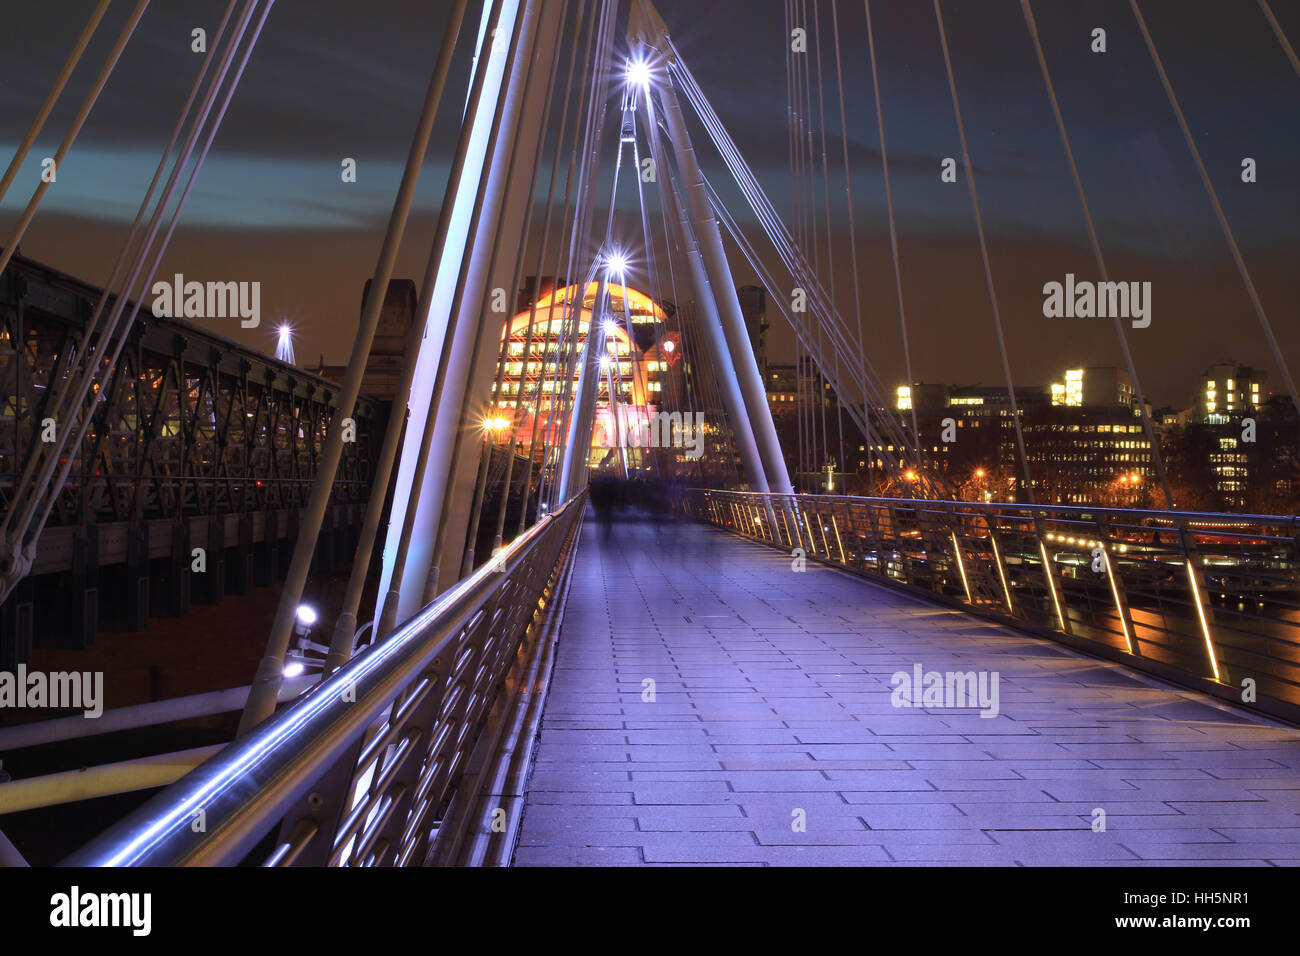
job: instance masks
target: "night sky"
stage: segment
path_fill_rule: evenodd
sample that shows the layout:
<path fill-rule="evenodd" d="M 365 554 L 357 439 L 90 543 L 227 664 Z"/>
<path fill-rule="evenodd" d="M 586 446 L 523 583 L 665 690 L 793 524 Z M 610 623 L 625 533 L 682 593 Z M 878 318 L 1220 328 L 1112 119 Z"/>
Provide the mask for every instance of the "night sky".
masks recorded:
<path fill-rule="evenodd" d="M 450 4 L 441 0 L 281 0 L 275 6 L 166 257 L 161 275 L 262 281 L 262 328 L 243 331 L 230 319 L 216 331 L 270 352 L 279 320 L 294 324 L 300 361 L 345 359 Z M 1153 324 L 1127 333 L 1149 396 L 1158 405 L 1189 406 L 1201 370 L 1220 359 L 1273 367 L 1266 344 L 1126 0 L 1037 0 L 1035 12 L 1112 279 L 1153 282 Z M 1096 278 L 1082 217 L 1017 0 L 948 0 L 944 13 L 1016 382 L 1042 385 L 1072 364 L 1121 364 L 1109 319 L 1044 319 L 1041 287 L 1070 273 Z M 1144 0 L 1141 5 L 1286 356 L 1294 368 L 1300 355 L 1300 191 L 1300 83 L 1254 0 Z M 961 156 L 931 2 L 927 0 L 877 0 L 872 4 L 916 379 L 966 384 L 1003 382 L 966 183 L 940 183 L 939 160 Z M 96 284 L 104 282 L 200 63 L 189 47 L 192 27 L 215 29 L 225 2 L 153 3 L 22 244 L 23 253 Z M 659 1 L 675 42 L 782 216 L 790 217 L 783 2 Z M 862 5 L 838 2 L 865 331 L 872 359 L 888 382 L 902 382 L 903 368 Z M 53 0 L 7 8 L 0 34 L 0 161 L 7 162 L 93 6 L 92 0 Z M 432 237 L 468 79 L 467 44 L 462 40 L 396 273 L 419 279 Z M 7 239 L 39 176 L 39 158 L 52 154 L 132 4 L 120 1 L 111 11 L 0 210 L 0 244 Z M 852 298 L 829 1 L 819 3 L 835 258 L 832 274 L 841 311 L 851 312 Z M 1293 44 L 1300 44 L 1300 2 L 1273 0 L 1273 8 Z M 706 173 L 729 201 L 724 168 L 695 125 Z M 633 234 L 633 192 L 620 191 L 619 225 Z M 791 360 L 789 333 L 774 327 L 772 359 Z M 1258 162 L 1258 183 L 1242 184 L 1239 164 L 1246 155 Z M 358 159 L 358 183 L 340 182 L 341 158 Z M 1108 30 L 1108 53 L 1088 51 L 1093 27 Z M 732 257 L 738 285 L 753 280 L 746 266 Z M 811 37 L 809 55 L 816 70 L 819 38 Z M 748 225 L 753 219 L 738 202 L 730 207 Z"/>

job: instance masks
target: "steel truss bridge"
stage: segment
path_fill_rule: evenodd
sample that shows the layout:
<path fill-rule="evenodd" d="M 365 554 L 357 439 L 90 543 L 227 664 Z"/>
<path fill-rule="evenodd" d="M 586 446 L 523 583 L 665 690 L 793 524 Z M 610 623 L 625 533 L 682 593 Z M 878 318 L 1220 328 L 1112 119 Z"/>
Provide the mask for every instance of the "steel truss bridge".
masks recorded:
<path fill-rule="evenodd" d="M 33 567 L 0 608 L 0 669 L 29 662 L 34 636 L 46 647 L 89 647 L 100 629 L 141 630 L 152 615 L 182 615 L 194 599 L 207 604 L 275 581 L 297 534 L 297 514 L 305 506 L 329 422 L 338 409 L 338 386 L 179 319 L 161 318 L 134 308 L 126 345 L 95 403 L 84 438 L 66 454 L 70 468 L 38 540 Z M 50 410 L 53 388 L 77 364 L 77 345 L 102 291 L 17 256 L 0 281 L 0 497 L 7 513 Z M 345 561 L 369 497 L 371 445 L 386 416 L 383 404 L 361 398 L 354 409 L 357 440 L 346 445 L 335 482 L 318 557 L 322 566 Z M 191 574 L 192 548 L 202 547 L 212 557 L 205 574 Z"/>
<path fill-rule="evenodd" d="M 830 862 L 965 859 L 1034 862 L 999 834 L 1049 802 L 1081 828 L 1096 778 L 1152 807 L 1248 800 L 1294 817 L 1300 739 L 1285 722 L 1300 718 L 1300 531 L 1293 517 L 1065 507 L 1036 503 L 941 2 L 933 6 L 1024 478 L 1017 503 L 959 501 L 933 474 L 917 428 L 895 414 L 862 332 L 861 290 L 832 287 L 826 100 L 846 133 L 837 5 L 785 3 L 786 25 L 816 37 L 818 114 L 814 124 L 812 57 L 787 58 L 794 211 L 788 222 L 769 199 L 649 0 L 486 0 L 453 0 L 342 385 L 282 376 L 177 327 L 139 327 L 114 308 L 147 288 L 171 230 L 165 215 L 173 189 L 196 174 L 273 3 L 231 0 L 109 285 L 68 343 L 35 349 L 8 391 L 29 414 L 12 417 L 2 548 L 11 592 L 44 561 L 45 537 L 79 514 L 126 522 L 200 520 L 228 508 L 243 542 L 246 515 L 288 507 L 299 528 L 265 655 L 248 687 L 110 712 L 89 731 L 75 718 L 0 730 L 0 752 L 238 711 L 237 738 L 225 745 L 103 766 L 74 792 L 63 774 L 0 784 L 2 815 L 127 791 L 163 788 L 68 859 L 76 865 L 412 865 L 600 862 L 592 846 L 633 862 L 789 860 L 768 828 L 707 844 L 670 808 L 737 792 L 761 816 L 767 792 L 799 793 L 813 770 L 821 788 L 865 809 L 819 845 Z M 606 535 L 584 516 L 589 503 L 589 451 L 601 379 L 619 394 L 607 350 L 609 290 L 639 269 L 655 302 L 692 303 L 672 330 L 700 370 L 693 395 L 715 419 L 735 487 L 693 489 L 664 507 L 679 520 L 655 531 L 630 513 Z M 724 235 L 769 289 L 799 288 L 806 309 L 772 298 L 886 473 L 918 475 L 907 498 L 795 495 L 738 301 Z M 386 432 L 362 454 L 342 442 L 342 421 L 358 416 L 361 380 L 439 109 L 464 115 Z M 523 355 L 537 326 L 560 337 L 552 370 L 523 385 L 502 445 L 511 450 L 522 407 L 548 411 L 534 452 L 494 466 L 494 435 L 480 426 L 512 338 L 491 291 L 519 288 L 524 273 L 566 277 L 584 295 L 554 296 L 529 316 Z M 1004 714 L 892 712 L 886 675 L 923 652 L 979 671 L 1016 673 Z M 331 507 L 366 502 L 342 610 L 324 645 L 305 640 L 297 610 Z M 994 842 L 971 855 L 914 834 L 875 794 L 920 791 L 959 809 L 972 791 L 1002 793 L 965 842 Z M 1130 8 L 1292 398 L 1291 375 L 1137 0 Z M 23 389 L 44 356 L 58 420 L 84 422 L 77 456 L 30 439 L 36 394 Z M 1102 280 L 1108 273 L 1030 2 L 1022 10 Z M 1197 816 L 1186 843 L 1109 837 L 1121 859 L 1190 860 L 1201 844 L 1235 842 Z M 864 3 L 902 343 L 908 336 L 870 3 Z M 558 833 L 547 810 L 623 804 L 635 835 Z M 1114 323 L 1166 503 L 1173 505 L 1137 369 L 1118 318 Z M 646 677 L 664 687 L 666 722 L 642 729 L 634 715 Z M 1110 753 L 1173 761 L 1185 775 L 1153 780 L 1114 765 Z M 704 172 L 706 142 L 717 183 L 730 176 L 759 228 L 745 228 Z M 465 101 L 445 94 L 455 50 L 475 50 Z M 127 420 L 133 471 L 117 472 L 113 438 Z M 1299 75 L 1300 63 L 1266 1 L 1258 9 Z M 691 477 L 667 451 L 650 458 L 660 480 Z M 1290 860 L 1258 839 L 1238 846 L 1239 859 Z M 987 776 L 947 765 L 967 760 L 1009 760 Z M 847 145 L 843 151 L 852 259 L 857 259 Z M 4 255 L 8 290 L 35 267 Z M 40 305 L 11 290 L 8 322 Z M 912 837 L 862 837 L 875 818 Z M 982 742 L 985 728 L 1017 738 L 1004 750 Z M 306 681 L 285 679 L 288 663 L 312 663 Z M 373 605 L 361 606 L 370 573 L 381 582 Z M 511 488 L 526 506 L 506 528 Z M 583 297 L 594 286 L 589 327 L 580 327 Z M 831 33 L 835 82 L 820 57 Z M 669 769 L 646 747 L 681 756 Z M 297 423 L 280 432 L 275 409 Z"/>

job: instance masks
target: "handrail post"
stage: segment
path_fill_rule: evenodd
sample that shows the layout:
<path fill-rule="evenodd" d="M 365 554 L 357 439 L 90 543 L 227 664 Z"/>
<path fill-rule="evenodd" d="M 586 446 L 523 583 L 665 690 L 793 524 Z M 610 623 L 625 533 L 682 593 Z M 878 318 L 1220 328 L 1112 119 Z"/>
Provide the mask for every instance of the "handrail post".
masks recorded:
<path fill-rule="evenodd" d="M 985 521 L 989 534 L 989 538 L 994 554 L 994 559 L 1008 613 L 1014 616 L 1015 610 L 1010 588 L 1009 575 L 1009 570 L 1005 562 L 1004 553 L 999 544 L 999 535 L 996 525 L 997 510 L 993 508 L 992 515 L 985 514 Z"/>
<path fill-rule="evenodd" d="M 1194 543 L 1190 541 L 1185 522 L 1180 522 L 1178 533 L 1180 545 L 1185 559 L 1191 594 L 1205 645 L 1206 659 L 1209 666 L 1209 675 L 1216 681 L 1223 681 L 1212 638 L 1212 624 L 1214 620 L 1214 612 L 1205 583 L 1203 567 L 1199 566 L 1197 562 L 1199 555 Z"/>
<path fill-rule="evenodd" d="M 1142 656 L 1123 581 L 1117 561 L 1113 559 L 1111 547 L 1111 527 L 1104 514 L 1098 514 L 1096 524 L 1104 565 L 1104 572 L 1110 587 L 1128 651 L 1138 656 Z"/>
<path fill-rule="evenodd" d="M 1067 635 L 1073 634 L 1068 612 L 1068 608 L 1060 581 L 1055 568 L 1053 559 L 1046 546 L 1041 514 L 1037 509 L 1031 509 L 1036 540 L 1038 544 L 1045 578 L 1060 630 Z"/>

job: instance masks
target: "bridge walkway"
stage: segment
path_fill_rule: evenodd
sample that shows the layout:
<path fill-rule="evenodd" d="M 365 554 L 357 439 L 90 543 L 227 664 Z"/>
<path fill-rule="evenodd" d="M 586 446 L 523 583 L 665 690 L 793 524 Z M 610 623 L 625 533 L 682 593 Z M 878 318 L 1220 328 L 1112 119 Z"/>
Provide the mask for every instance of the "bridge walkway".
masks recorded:
<path fill-rule="evenodd" d="M 1275 865 L 1300 865 L 1300 733 L 1064 648 L 818 565 L 796 573 L 788 556 L 701 525 L 631 520 L 617 522 L 608 536 L 590 517 L 583 528 L 514 865 Z M 891 676 L 921 671 L 998 673 L 997 715 L 981 717 L 979 708 L 894 707 Z"/>

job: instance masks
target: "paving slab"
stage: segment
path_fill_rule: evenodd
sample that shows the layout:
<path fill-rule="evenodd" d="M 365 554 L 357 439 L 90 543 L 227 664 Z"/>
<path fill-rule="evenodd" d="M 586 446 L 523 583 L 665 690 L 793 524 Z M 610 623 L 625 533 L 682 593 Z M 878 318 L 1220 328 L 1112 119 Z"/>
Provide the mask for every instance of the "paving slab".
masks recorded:
<path fill-rule="evenodd" d="M 1101 866 L 1300 865 L 1300 732 L 1074 651 L 813 563 L 795 573 L 788 556 L 704 526 L 628 517 L 604 536 L 590 517 L 582 531 L 514 864 L 529 866 L 764 865 L 768 866 L 1095 865 Z M 996 714 L 991 706 L 899 706 L 894 687 L 918 666 L 927 672 L 999 676 Z M 1093 831 L 1098 809 L 1105 812 L 1105 830 Z"/>

